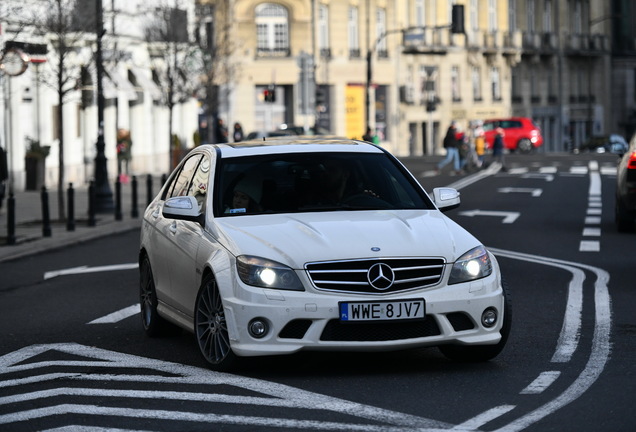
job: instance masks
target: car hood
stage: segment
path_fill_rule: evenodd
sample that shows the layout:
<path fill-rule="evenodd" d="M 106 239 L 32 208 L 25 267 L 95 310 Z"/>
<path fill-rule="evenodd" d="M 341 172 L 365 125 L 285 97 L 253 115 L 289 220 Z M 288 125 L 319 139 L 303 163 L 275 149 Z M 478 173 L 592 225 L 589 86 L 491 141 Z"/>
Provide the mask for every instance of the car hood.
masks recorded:
<path fill-rule="evenodd" d="M 218 218 L 214 221 L 217 240 L 236 256 L 244 254 L 271 259 L 300 270 L 307 262 L 358 258 L 431 256 L 442 257 L 448 262 L 453 262 L 464 253 L 480 244 L 473 236 L 437 210 L 409 210 L 383 211 L 361 211 L 264 215 Z"/>

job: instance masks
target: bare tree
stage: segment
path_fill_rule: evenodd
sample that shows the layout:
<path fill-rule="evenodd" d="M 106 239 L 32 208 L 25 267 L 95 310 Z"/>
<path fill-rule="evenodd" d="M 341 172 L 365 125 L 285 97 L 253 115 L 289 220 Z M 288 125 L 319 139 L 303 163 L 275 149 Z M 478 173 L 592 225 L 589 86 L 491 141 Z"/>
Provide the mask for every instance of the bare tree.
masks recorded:
<path fill-rule="evenodd" d="M 77 84 L 81 77 L 81 68 L 76 59 L 78 51 L 86 46 L 86 40 L 94 37 L 93 33 L 95 28 L 95 0 L 41 0 L 36 10 L 30 9 L 31 16 L 27 18 L 30 22 L 34 30 L 48 38 L 53 48 L 53 61 L 47 62 L 47 68 L 43 70 L 39 77 L 42 83 L 54 89 L 57 94 L 56 119 L 56 125 L 59 143 L 58 158 L 58 182 L 57 186 L 58 206 L 58 216 L 60 220 L 65 220 L 64 189 L 65 171 L 64 150 L 65 139 L 64 128 L 64 105 L 68 100 L 70 94 L 76 91 Z"/>
<path fill-rule="evenodd" d="M 163 1 L 154 10 L 154 19 L 147 25 L 145 32 L 150 51 L 155 63 L 155 74 L 165 91 L 165 103 L 169 110 L 169 172 L 174 168 L 172 161 L 172 148 L 175 143 L 172 123 L 174 106 L 192 98 L 198 85 L 198 81 L 202 68 L 200 51 L 194 42 L 188 29 L 188 17 L 184 2 L 176 1 Z"/>
<path fill-rule="evenodd" d="M 232 33 L 233 20 L 230 0 L 220 0 L 213 2 L 202 2 L 198 5 L 197 18 L 198 16 L 197 40 L 201 53 L 203 65 L 203 75 L 198 93 L 205 102 L 204 106 L 208 128 L 207 142 L 215 142 L 214 127 L 219 116 L 218 109 L 222 102 L 229 98 L 230 84 L 239 80 L 240 69 L 238 64 L 232 60 L 237 47 L 236 39 Z"/>

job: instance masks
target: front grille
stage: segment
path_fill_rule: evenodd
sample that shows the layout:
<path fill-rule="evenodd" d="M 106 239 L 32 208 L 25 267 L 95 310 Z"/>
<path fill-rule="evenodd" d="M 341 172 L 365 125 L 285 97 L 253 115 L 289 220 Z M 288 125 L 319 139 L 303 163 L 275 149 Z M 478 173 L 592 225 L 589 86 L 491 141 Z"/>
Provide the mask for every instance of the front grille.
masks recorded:
<path fill-rule="evenodd" d="M 389 293 L 427 287 L 438 284 L 441 280 L 445 261 L 441 258 L 395 258 L 391 259 L 379 259 L 357 260 L 337 261 L 310 263 L 306 265 L 307 272 L 316 289 L 352 293 Z M 390 267 L 394 275 L 394 283 L 387 288 L 383 286 L 379 289 L 371 285 L 368 274 L 371 267 L 377 264 L 383 264 Z"/>
<path fill-rule="evenodd" d="M 418 321 L 400 322 L 379 322 L 375 323 L 365 322 L 356 323 L 350 322 L 344 323 L 336 319 L 330 320 L 325 327 L 320 338 L 323 341 L 373 342 L 412 339 L 424 337 L 436 336 L 441 334 L 440 330 L 435 319 L 431 317 L 427 317 L 427 319 Z"/>

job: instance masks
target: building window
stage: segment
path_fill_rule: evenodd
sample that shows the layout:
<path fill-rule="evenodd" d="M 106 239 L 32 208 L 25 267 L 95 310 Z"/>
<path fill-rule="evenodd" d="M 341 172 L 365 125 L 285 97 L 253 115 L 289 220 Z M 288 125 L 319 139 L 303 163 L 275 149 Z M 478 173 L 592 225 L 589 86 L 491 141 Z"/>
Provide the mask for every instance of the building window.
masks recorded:
<path fill-rule="evenodd" d="M 500 73 L 499 68 L 493 67 L 491 70 L 491 77 L 492 97 L 493 101 L 500 101 L 502 98 L 501 94 L 501 90 Z"/>
<path fill-rule="evenodd" d="M 533 68 L 529 70 L 530 92 L 531 98 L 532 98 L 539 94 L 538 82 L 538 78 L 539 72 L 537 68 Z"/>
<path fill-rule="evenodd" d="M 527 0 L 526 10 L 527 24 L 527 29 L 529 33 L 535 33 L 536 30 L 535 25 L 535 1 L 533 0 Z"/>
<path fill-rule="evenodd" d="M 285 56 L 289 55 L 289 31 L 288 14 L 287 9 L 279 5 L 271 3 L 265 3 L 256 7 L 256 12 L 257 48 L 258 55 L 275 56 Z"/>
<path fill-rule="evenodd" d="M 579 35 L 583 32 L 583 24 L 582 26 L 583 19 L 583 15 L 582 4 L 581 0 L 574 0 L 574 6 L 572 16 L 571 14 L 572 20 L 572 33 Z"/>
<path fill-rule="evenodd" d="M 497 31 L 498 26 L 497 21 L 497 0 L 488 0 L 488 28 L 489 32 L 493 33 Z"/>
<path fill-rule="evenodd" d="M 426 23 L 425 18 L 425 11 L 424 0 L 416 0 L 415 5 L 415 25 L 419 27 L 423 27 Z"/>
<path fill-rule="evenodd" d="M 459 66 L 453 66 L 451 70 L 451 82 L 452 100 L 455 102 L 461 101 L 460 81 Z"/>
<path fill-rule="evenodd" d="M 327 5 L 321 4 L 318 10 L 318 47 L 320 50 L 320 57 L 331 57 L 331 50 L 329 46 L 329 8 Z"/>
<path fill-rule="evenodd" d="M 509 0 L 508 9 L 509 31 L 511 34 L 515 32 L 517 28 L 516 19 L 516 15 L 517 17 L 516 11 L 517 7 L 516 0 Z"/>
<path fill-rule="evenodd" d="M 471 0 L 470 5 L 470 28 L 475 32 L 479 30 L 479 21 L 478 17 L 479 13 L 479 0 Z"/>
<path fill-rule="evenodd" d="M 550 33 L 553 31 L 552 16 L 552 0 L 545 0 L 544 7 L 544 29 L 543 29 L 545 33 Z"/>
<path fill-rule="evenodd" d="M 521 85 L 519 73 L 519 70 L 516 68 L 511 70 L 511 81 L 512 103 L 521 103 L 523 99 L 521 92 Z"/>
<path fill-rule="evenodd" d="M 384 58 L 388 57 L 387 47 L 387 43 L 385 35 L 386 27 L 386 11 L 382 8 L 378 8 L 376 14 L 376 37 L 379 42 L 377 46 L 378 52 L 378 56 Z"/>
<path fill-rule="evenodd" d="M 360 57 L 359 33 L 358 18 L 358 9 L 356 6 L 352 6 L 349 8 L 348 21 L 348 37 L 349 45 L 350 57 L 355 58 Z"/>
<path fill-rule="evenodd" d="M 482 99 L 480 68 L 478 67 L 473 67 L 471 75 L 472 75 L 473 96 L 474 101 L 481 101 Z"/>

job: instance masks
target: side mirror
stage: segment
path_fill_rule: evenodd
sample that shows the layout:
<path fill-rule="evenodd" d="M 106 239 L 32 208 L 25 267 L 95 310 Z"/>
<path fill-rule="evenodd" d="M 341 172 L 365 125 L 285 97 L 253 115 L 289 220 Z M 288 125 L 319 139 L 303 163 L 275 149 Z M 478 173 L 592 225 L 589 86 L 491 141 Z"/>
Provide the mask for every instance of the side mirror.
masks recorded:
<path fill-rule="evenodd" d="M 434 188 L 433 193 L 434 202 L 438 209 L 443 212 L 459 207 L 460 203 L 460 192 L 453 188 L 449 188 L 444 187 L 440 188 Z"/>
<path fill-rule="evenodd" d="M 192 196 L 179 196 L 177 197 L 172 197 L 165 201 L 162 210 L 162 215 L 166 218 L 189 221 L 196 222 L 203 226 L 204 222 L 204 215 L 199 210 L 199 206 L 197 200 Z"/>

